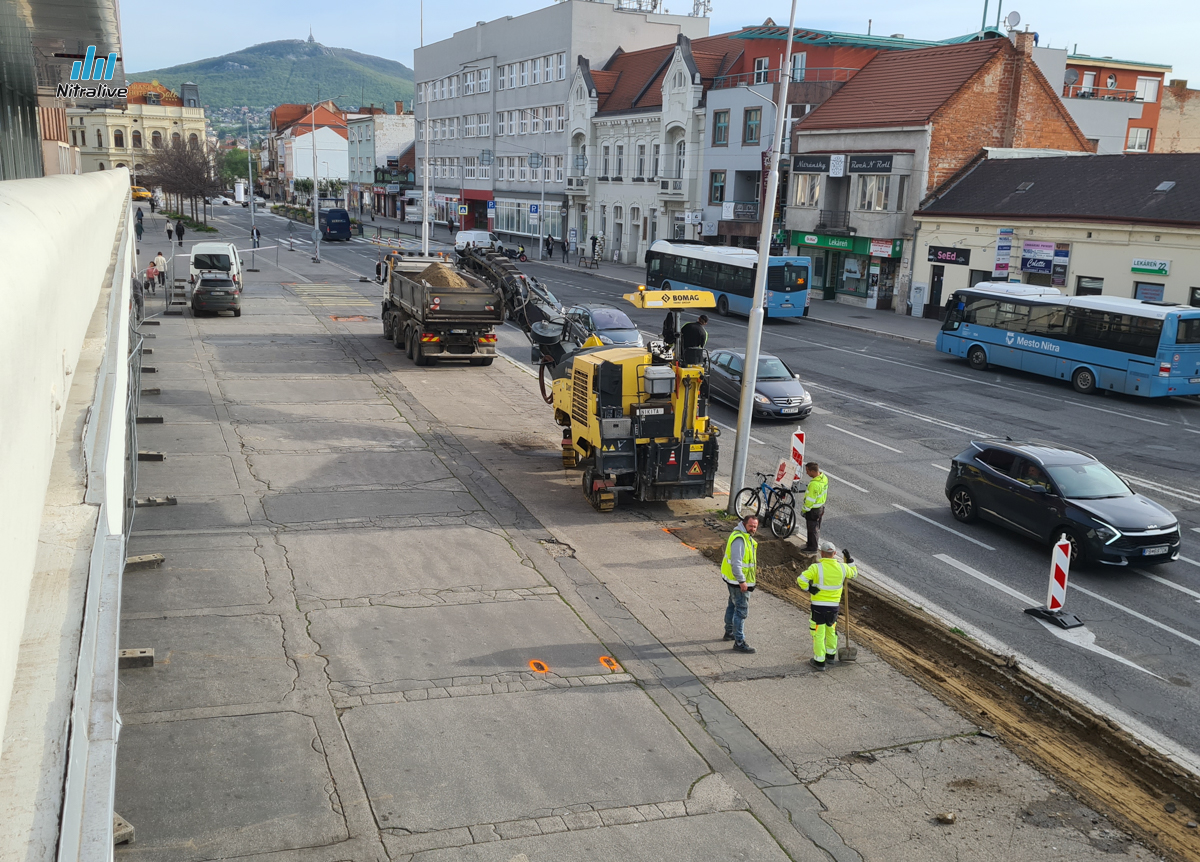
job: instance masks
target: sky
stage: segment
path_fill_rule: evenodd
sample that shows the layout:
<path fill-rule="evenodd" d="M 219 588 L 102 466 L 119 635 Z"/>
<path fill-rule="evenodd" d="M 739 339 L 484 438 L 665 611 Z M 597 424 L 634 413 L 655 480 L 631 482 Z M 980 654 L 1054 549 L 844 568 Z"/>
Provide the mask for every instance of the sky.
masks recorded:
<path fill-rule="evenodd" d="M 310 25 L 317 41 L 327 46 L 347 48 L 413 65 L 413 50 L 420 45 L 420 0 L 354 0 L 353 15 L 329 0 L 289 0 L 285 3 L 263 3 L 228 0 L 164 4 L 159 0 L 121 0 L 124 67 L 134 73 L 225 54 L 257 43 L 290 38 L 307 38 Z M 1200 31 L 1200 5 L 1193 0 L 1142 0 L 1132 7 L 1126 0 L 1040 0 L 990 0 L 988 17 L 994 26 L 998 1 L 1003 3 L 1002 15 L 1018 10 L 1025 25 L 1039 33 L 1039 44 L 1092 55 L 1173 65 L 1169 78 L 1188 78 L 1192 87 L 1200 88 L 1200 55 L 1195 46 L 1195 34 Z M 865 34 L 870 19 L 872 34 L 903 34 L 911 38 L 942 39 L 978 30 L 983 17 L 984 0 L 908 0 L 845 0 L 817 3 L 800 1 L 797 7 L 797 26 Z M 431 0 L 426 5 L 424 36 L 426 44 L 443 39 L 479 20 L 493 20 L 499 13 L 516 16 L 550 4 L 545 0 Z M 786 26 L 790 7 L 780 0 L 712 0 L 710 34 L 761 24 L 768 17 Z M 666 0 L 665 10 L 678 14 L 691 12 L 691 0 Z"/>

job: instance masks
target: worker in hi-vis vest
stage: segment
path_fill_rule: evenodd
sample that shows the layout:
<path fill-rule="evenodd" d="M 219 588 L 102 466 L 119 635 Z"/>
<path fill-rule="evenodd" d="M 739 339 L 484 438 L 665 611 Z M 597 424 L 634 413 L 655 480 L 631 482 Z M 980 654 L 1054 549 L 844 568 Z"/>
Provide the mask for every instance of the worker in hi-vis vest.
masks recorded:
<path fill-rule="evenodd" d="M 734 640 L 733 650 L 746 653 L 757 652 L 745 640 L 744 624 L 748 613 L 748 597 L 756 585 L 757 542 L 753 537 L 759 523 L 757 516 L 750 515 L 739 522 L 728 538 L 721 566 L 722 576 L 727 586 L 728 601 L 724 619 L 724 640 Z"/>
<path fill-rule="evenodd" d="M 843 560 L 836 559 L 837 549 L 831 541 L 822 541 L 819 546 L 820 559 L 803 571 L 797 579 L 797 585 L 811 594 L 811 609 L 810 630 L 812 638 L 814 656 L 810 663 L 817 671 L 824 671 L 827 663 L 836 659 L 838 643 L 836 623 L 845 581 L 856 576 L 857 570 L 848 550 L 843 551 Z"/>
<path fill-rule="evenodd" d="M 802 515 L 806 522 L 807 536 L 805 551 L 816 554 L 819 546 L 819 531 L 827 499 L 828 487 L 828 478 L 820 469 L 818 463 L 809 461 L 804 467 L 809 480 L 802 505 Z"/>

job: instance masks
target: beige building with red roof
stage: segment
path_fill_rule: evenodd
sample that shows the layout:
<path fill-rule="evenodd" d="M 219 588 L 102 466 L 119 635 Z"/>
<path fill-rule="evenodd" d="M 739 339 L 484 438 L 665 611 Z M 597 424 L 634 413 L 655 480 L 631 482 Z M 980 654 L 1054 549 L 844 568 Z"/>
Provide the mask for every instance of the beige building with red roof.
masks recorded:
<path fill-rule="evenodd" d="M 89 172 L 127 166 L 135 176 L 143 169 L 147 150 L 168 146 L 175 140 L 206 147 L 207 123 L 196 84 L 184 83 L 178 93 L 158 82 L 129 82 L 127 103 L 123 106 L 67 108 L 68 128 L 72 145 L 79 147 L 82 172 Z"/>

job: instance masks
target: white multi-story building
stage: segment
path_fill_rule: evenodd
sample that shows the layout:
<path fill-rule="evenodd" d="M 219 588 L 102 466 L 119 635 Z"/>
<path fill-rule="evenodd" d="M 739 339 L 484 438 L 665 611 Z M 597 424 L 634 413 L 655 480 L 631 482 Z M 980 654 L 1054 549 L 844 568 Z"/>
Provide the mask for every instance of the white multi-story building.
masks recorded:
<path fill-rule="evenodd" d="M 389 214 L 395 213 L 395 201 L 391 200 L 399 191 L 398 184 L 389 177 L 383 181 L 383 175 L 389 171 L 389 161 L 398 174 L 399 155 L 413 142 L 415 135 L 414 114 L 404 112 L 404 103 L 397 100 L 395 114 L 387 114 L 381 109 L 360 109 L 360 115 L 347 120 L 348 142 L 349 195 L 346 203 L 362 212 L 366 210 Z M 389 186 L 396 186 L 395 191 L 390 191 Z"/>
<path fill-rule="evenodd" d="M 630 51 L 673 43 L 680 34 L 693 38 L 707 35 L 708 19 L 624 9 L 609 3 L 568 0 L 524 15 L 483 22 L 415 52 L 418 188 L 424 180 L 426 129 L 430 130 L 428 159 L 435 220 L 445 223 L 450 217 L 465 228 L 486 226 L 499 232 L 527 237 L 551 235 L 561 238 L 569 222 L 566 188 L 568 157 L 567 105 L 577 58 L 584 57 L 604 62 L 619 49 Z M 530 208 L 543 206 L 553 217 L 545 218 Z"/>

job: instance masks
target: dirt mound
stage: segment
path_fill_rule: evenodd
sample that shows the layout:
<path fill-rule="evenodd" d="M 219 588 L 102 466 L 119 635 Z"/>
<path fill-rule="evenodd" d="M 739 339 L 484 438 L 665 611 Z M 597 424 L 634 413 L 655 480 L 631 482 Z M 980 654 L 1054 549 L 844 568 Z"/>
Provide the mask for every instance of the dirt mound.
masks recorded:
<path fill-rule="evenodd" d="M 472 285 L 460 275 L 444 264 L 436 262 L 428 266 L 417 275 L 416 280 L 427 282 L 430 286 L 447 289 L 472 289 Z"/>

